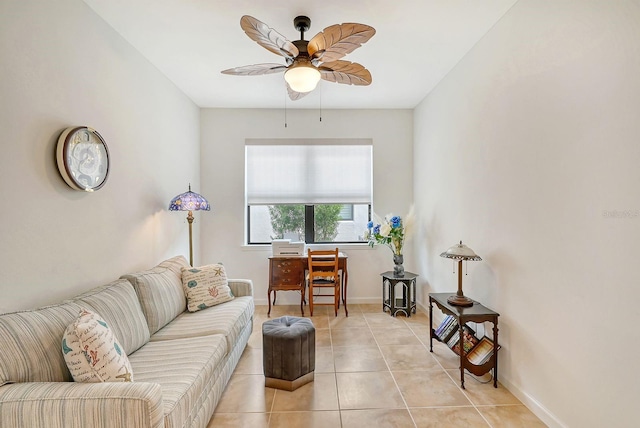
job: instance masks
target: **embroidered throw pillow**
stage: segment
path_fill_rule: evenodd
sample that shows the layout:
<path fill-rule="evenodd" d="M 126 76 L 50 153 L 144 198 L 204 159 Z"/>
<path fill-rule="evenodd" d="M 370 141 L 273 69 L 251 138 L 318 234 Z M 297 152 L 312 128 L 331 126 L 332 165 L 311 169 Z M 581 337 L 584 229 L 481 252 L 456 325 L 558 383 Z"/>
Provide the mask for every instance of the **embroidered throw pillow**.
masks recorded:
<path fill-rule="evenodd" d="M 75 382 L 133 382 L 133 375 L 129 360 L 121 346 L 108 326 L 98 315 L 83 308 L 76 320 L 66 328 L 62 341 L 62 350 L 66 364 Z"/>
<path fill-rule="evenodd" d="M 183 286 L 187 300 L 187 308 L 189 312 L 194 312 L 232 300 L 234 297 L 229 287 L 224 267 L 222 264 L 213 264 L 195 268 L 187 267 L 182 267 L 182 278 Z"/>

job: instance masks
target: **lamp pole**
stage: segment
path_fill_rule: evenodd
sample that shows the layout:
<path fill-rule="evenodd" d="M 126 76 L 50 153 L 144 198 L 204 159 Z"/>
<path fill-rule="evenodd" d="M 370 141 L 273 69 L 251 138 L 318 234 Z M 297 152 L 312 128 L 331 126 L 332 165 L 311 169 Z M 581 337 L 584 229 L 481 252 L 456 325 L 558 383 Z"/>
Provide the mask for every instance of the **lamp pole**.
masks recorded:
<path fill-rule="evenodd" d="M 193 268 L 193 254 L 192 233 L 192 224 L 194 220 L 193 214 L 191 210 L 188 210 L 187 220 L 189 224 L 189 246 L 190 264 Z"/>

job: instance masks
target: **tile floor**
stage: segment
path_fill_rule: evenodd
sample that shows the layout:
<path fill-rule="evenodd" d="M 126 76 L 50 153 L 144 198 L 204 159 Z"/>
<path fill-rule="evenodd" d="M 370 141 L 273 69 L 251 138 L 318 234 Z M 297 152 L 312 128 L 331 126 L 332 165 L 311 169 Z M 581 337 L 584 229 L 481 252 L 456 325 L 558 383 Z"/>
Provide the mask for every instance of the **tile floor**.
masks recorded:
<path fill-rule="evenodd" d="M 476 381 L 472 375 L 465 375 L 465 390 L 460 389 L 457 357 L 444 345 L 434 342 L 434 353 L 429 352 L 429 323 L 427 315 L 420 312 L 408 318 L 399 315 L 396 319 L 381 311 L 381 305 L 349 305 L 349 318 L 345 317 L 343 310 L 336 318 L 329 307 L 315 308 L 312 320 L 316 329 L 316 359 L 315 380 L 292 392 L 265 388 L 262 366 L 262 323 L 267 320 L 267 306 L 256 306 L 253 333 L 210 422 L 209 427 L 345 427 L 496 427 L 545 427 L 542 422 L 499 383 L 496 390 L 488 377 Z M 300 316 L 299 306 L 273 306 L 271 318 L 287 315 Z"/>

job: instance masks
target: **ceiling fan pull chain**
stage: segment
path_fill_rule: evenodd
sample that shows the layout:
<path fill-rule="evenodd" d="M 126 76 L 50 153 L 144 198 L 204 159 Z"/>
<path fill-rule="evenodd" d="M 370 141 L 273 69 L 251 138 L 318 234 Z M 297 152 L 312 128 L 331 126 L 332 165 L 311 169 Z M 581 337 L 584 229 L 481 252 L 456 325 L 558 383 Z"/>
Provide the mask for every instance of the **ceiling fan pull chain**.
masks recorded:
<path fill-rule="evenodd" d="M 319 121 L 322 122 L 322 85 L 320 85 L 319 90 L 320 104 Z"/>
<path fill-rule="evenodd" d="M 284 127 L 287 128 L 287 96 L 285 92 L 284 103 Z"/>

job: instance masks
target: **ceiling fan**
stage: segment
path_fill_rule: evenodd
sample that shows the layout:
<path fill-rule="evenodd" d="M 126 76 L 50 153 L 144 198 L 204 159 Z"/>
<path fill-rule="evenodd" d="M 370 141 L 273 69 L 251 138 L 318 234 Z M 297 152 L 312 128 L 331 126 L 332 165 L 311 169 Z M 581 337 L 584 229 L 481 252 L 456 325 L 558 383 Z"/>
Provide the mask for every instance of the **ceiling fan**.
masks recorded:
<path fill-rule="evenodd" d="M 240 20 L 241 27 L 249 37 L 268 50 L 285 58 L 286 65 L 275 63 L 266 63 L 237 67 L 221 71 L 223 74 L 247 76 L 270 74 L 284 72 L 290 99 L 297 100 L 314 90 L 320 79 L 343 84 L 362 85 L 369 85 L 372 80 L 370 72 L 363 65 L 339 59 L 366 43 L 375 33 L 375 29 L 367 25 L 355 23 L 336 24 L 328 27 L 308 41 L 304 41 L 304 33 L 309 30 L 311 21 L 307 16 L 299 16 L 294 19 L 294 26 L 300 33 L 300 39 L 292 42 L 276 31 L 255 18 L 245 15 Z"/>

